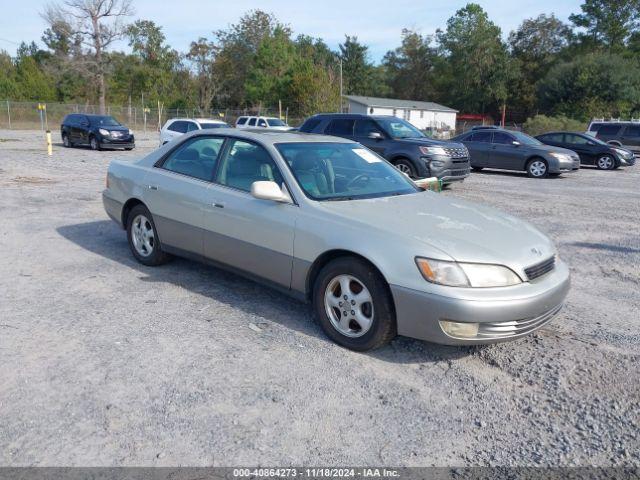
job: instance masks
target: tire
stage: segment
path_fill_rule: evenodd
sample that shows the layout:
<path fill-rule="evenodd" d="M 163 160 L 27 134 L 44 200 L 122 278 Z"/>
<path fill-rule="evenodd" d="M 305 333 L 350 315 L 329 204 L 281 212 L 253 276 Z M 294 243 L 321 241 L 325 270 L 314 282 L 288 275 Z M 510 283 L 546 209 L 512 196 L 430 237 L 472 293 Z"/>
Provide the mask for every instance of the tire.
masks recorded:
<path fill-rule="evenodd" d="M 532 178 L 545 178 L 548 174 L 548 165 L 546 161 L 539 157 L 537 157 L 532 159 L 527 163 L 526 170 L 528 176 Z"/>
<path fill-rule="evenodd" d="M 615 160 L 612 156 L 608 154 L 603 154 L 605 155 L 600 155 L 596 161 L 596 167 L 601 170 L 612 170 L 615 168 L 616 164 Z"/>
<path fill-rule="evenodd" d="M 387 283 L 378 271 L 364 261 L 353 257 L 341 257 L 325 265 L 319 273 L 313 287 L 313 306 L 314 312 L 327 336 L 339 345 L 355 351 L 365 351 L 379 348 L 393 339 L 397 334 L 397 329 L 393 302 Z M 342 310 L 345 302 L 353 309 Z M 342 290 L 345 284 L 348 291 Z"/>
<path fill-rule="evenodd" d="M 417 172 L 415 167 L 412 162 L 404 158 L 400 158 L 402 159 L 395 160 L 393 163 L 396 168 L 402 172 L 408 175 L 412 178 L 417 178 Z"/>
<path fill-rule="evenodd" d="M 138 262 L 148 266 L 156 266 L 161 265 L 170 260 L 171 256 L 162 251 L 156 228 L 151 213 L 144 205 L 140 204 L 132 208 L 127 217 L 127 238 L 131 251 Z"/>
<path fill-rule="evenodd" d="M 90 137 L 90 146 L 92 150 L 97 151 L 101 150 L 101 146 L 96 137 L 95 136 L 91 136 L 93 137 Z"/>
<path fill-rule="evenodd" d="M 69 138 L 67 134 L 63 134 L 62 136 L 63 146 L 66 148 L 71 148 L 73 147 L 73 143 L 69 140 Z"/>
<path fill-rule="evenodd" d="M 125 151 L 129 151 L 133 150 L 133 147 L 125 147 L 124 149 Z"/>
<path fill-rule="evenodd" d="M 479 172 L 483 170 L 484 168 L 485 167 L 472 166 L 471 169 L 476 172 Z"/>

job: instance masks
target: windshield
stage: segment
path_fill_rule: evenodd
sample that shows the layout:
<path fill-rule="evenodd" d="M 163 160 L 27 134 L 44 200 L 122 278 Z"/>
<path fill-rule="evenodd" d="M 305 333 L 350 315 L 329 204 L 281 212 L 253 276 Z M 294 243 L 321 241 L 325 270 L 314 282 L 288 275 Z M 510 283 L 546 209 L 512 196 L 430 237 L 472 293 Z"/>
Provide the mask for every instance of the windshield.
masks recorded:
<path fill-rule="evenodd" d="M 419 130 L 407 121 L 393 117 L 388 118 L 375 118 L 387 134 L 393 138 L 399 139 L 406 138 L 418 138 L 425 137 L 424 133 Z"/>
<path fill-rule="evenodd" d="M 516 140 L 522 144 L 527 145 L 543 145 L 543 143 L 536 139 L 532 137 L 521 132 L 511 131 L 509 131 L 510 134 L 516 138 Z"/>
<path fill-rule="evenodd" d="M 286 126 L 286 123 L 283 121 L 279 119 L 275 118 L 268 118 L 267 121 L 268 125 L 273 127 L 274 126 Z"/>
<path fill-rule="evenodd" d="M 283 143 L 276 146 L 302 189 L 308 197 L 317 200 L 350 200 L 364 198 L 371 198 L 414 193 L 419 190 L 408 178 L 379 156 L 357 143 Z"/>
<path fill-rule="evenodd" d="M 119 126 L 120 124 L 113 117 L 109 116 L 96 116 L 94 117 L 90 117 L 90 122 L 92 125 L 105 126 Z"/>
<path fill-rule="evenodd" d="M 200 123 L 201 128 L 203 129 L 207 129 L 224 128 L 228 127 L 229 125 L 225 123 Z"/>

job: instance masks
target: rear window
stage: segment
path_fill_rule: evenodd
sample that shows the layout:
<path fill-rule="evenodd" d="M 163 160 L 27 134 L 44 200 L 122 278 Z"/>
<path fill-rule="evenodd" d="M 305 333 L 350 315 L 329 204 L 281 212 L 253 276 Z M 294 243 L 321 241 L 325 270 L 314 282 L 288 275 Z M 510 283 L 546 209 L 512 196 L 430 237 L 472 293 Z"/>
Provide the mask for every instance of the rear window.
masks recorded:
<path fill-rule="evenodd" d="M 280 119 L 274 118 L 268 118 L 267 121 L 268 125 L 273 127 L 278 126 L 286 126 L 285 122 Z"/>
<path fill-rule="evenodd" d="M 598 135 L 616 135 L 620 132 L 621 126 L 621 125 L 612 124 L 608 124 L 606 125 L 602 125 L 598 130 Z"/>
<path fill-rule="evenodd" d="M 492 132 L 490 131 L 477 131 L 479 132 L 475 132 L 469 137 L 468 137 L 467 141 L 486 143 L 490 143 L 491 141 Z"/>
<path fill-rule="evenodd" d="M 345 135 L 349 136 L 353 135 L 355 120 L 351 119 L 336 119 L 332 120 L 327 129 L 326 132 L 327 133 L 340 136 Z"/>
<path fill-rule="evenodd" d="M 247 117 L 239 117 L 237 120 L 236 124 L 238 125 L 242 125 L 246 124 L 247 120 Z"/>
<path fill-rule="evenodd" d="M 168 126 L 167 129 L 168 130 L 180 133 L 186 133 L 187 131 L 187 122 L 183 121 L 175 121 Z"/>
<path fill-rule="evenodd" d="M 303 132 L 309 133 L 313 131 L 321 122 L 321 119 L 315 118 L 308 118 L 300 128 L 300 131 Z"/>
<path fill-rule="evenodd" d="M 640 137 L 640 125 L 630 125 L 626 127 L 625 136 Z"/>
<path fill-rule="evenodd" d="M 599 123 L 595 123 L 591 125 L 589 131 L 596 132 L 601 128 L 603 124 Z"/>
<path fill-rule="evenodd" d="M 229 126 L 225 123 L 200 123 L 201 128 L 204 129 L 208 129 L 225 128 Z"/>

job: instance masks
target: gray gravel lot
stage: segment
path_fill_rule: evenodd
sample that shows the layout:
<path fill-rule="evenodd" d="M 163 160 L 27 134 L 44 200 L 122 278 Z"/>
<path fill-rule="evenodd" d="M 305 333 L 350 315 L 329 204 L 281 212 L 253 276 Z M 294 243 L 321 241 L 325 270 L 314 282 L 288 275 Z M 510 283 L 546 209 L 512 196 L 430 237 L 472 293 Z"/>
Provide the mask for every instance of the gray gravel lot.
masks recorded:
<path fill-rule="evenodd" d="M 108 163 L 113 158 L 139 156 L 158 146 L 156 134 L 141 134 L 134 152 L 67 150 L 56 144 L 53 157 L 48 157 L 39 132 L 0 131 L 0 413 L 0 465 L 77 466 L 162 465 L 393 465 L 397 466 L 540 465 L 640 465 L 640 166 L 605 173 L 588 168 L 556 179 L 532 180 L 521 174 L 478 173 L 442 194 L 486 203 L 528 220 L 552 237 L 572 270 L 573 286 L 564 312 L 538 333 L 513 343 L 477 348 L 443 347 L 401 337 L 379 351 L 359 355 L 330 343 L 312 320 L 309 307 L 264 287 L 223 271 L 181 259 L 155 269 L 134 262 L 123 232 L 105 216 L 100 199 Z"/>

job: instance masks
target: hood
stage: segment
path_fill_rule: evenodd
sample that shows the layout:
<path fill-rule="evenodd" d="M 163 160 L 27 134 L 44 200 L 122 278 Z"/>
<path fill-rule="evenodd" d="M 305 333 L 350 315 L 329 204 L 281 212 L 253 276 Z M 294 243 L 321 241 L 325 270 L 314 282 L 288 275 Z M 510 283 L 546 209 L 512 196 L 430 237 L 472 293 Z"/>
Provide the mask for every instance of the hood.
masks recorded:
<path fill-rule="evenodd" d="M 575 157 L 578 155 L 573 151 L 565 148 L 543 144 L 541 145 L 522 145 L 525 147 L 531 148 L 544 151 L 550 153 L 554 152 L 566 154 Z"/>
<path fill-rule="evenodd" d="M 101 128 L 110 131 L 126 132 L 127 133 L 129 132 L 129 128 L 125 126 L 119 125 L 117 126 L 96 126 L 96 128 Z"/>
<path fill-rule="evenodd" d="M 373 228 L 386 231 L 392 236 L 406 238 L 405 248 L 414 248 L 421 243 L 436 248 L 454 260 L 468 262 L 499 264 L 508 266 L 518 273 L 522 273 L 525 268 L 540 262 L 555 254 L 555 246 L 546 236 L 528 223 L 492 208 L 431 192 L 421 192 L 414 194 L 362 200 L 322 202 L 323 207 L 335 214 L 343 217 L 351 224 L 359 222 L 364 230 Z M 414 255 L 424 255 L 423 251 L 416 251 Z"/>
<path fill-rule="evenodd" d="M 440 146 L 446 148 L 462 148 L 463 144 L 460 142 L 446 141 L 433 139 L 426 137 L 419 137 L 415 138 L 411 138 L 397 139 L 395 141 L 409 144 L 425 146 Z"/>

